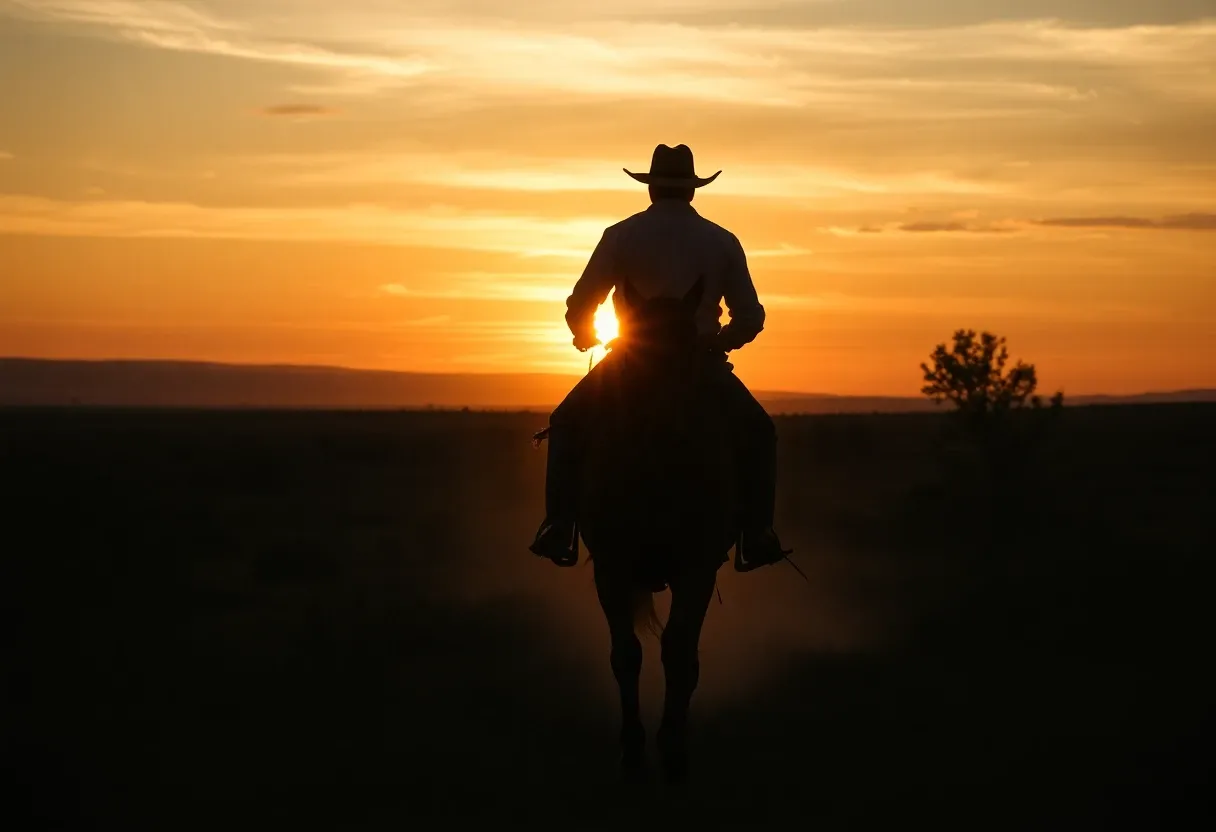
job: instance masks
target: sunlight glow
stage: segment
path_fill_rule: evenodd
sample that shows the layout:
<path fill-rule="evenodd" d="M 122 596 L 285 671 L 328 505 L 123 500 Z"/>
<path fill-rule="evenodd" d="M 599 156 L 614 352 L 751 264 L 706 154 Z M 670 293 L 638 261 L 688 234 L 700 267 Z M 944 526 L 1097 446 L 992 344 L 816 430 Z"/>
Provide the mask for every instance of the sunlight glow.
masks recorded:
<path fill-rule="evenodd" d="M 597 308 L 594 320 L 595 332 L 601 343 L 605 346 L 619 335 L 619 325 L 612 302 L 611 297 Z"/>
<path fill-rule="evenodd" d="M 588 369 L 605 358 L 607 354 L 606 345 L 619 335 L 619 323 L 616 316 L 611 294 L 598 308 L 594 317 L 595 333 L 601 344 L 591 349 L 588 364 Z"/>

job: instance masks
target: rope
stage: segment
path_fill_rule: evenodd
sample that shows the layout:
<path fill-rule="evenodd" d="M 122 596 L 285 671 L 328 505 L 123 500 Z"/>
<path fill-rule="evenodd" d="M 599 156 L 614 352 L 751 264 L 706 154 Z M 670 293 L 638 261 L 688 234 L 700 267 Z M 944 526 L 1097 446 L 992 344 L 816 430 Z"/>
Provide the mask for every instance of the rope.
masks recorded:
<path fill-rule="evenodd" d="M 792 552 L 792 549 L 784 553 L 783 560 L 789 563 L 809 586 L 809 579 L 806 575 L 789 556 Z"/>

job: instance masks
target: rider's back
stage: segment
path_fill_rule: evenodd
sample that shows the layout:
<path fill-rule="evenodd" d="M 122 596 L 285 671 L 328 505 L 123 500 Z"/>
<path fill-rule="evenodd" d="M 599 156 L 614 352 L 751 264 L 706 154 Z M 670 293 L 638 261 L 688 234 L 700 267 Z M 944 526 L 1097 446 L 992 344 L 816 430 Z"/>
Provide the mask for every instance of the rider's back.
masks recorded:
<path fill-rule="evenodd" d="M 659 200 L 646 209 L 610 227 L 605 233 L 612 259 L 611 268 L 616 275 L 629 280 L 633 288 L 645 298 L 684 296 L 700 279 L 704 279 L 704 292 L 696 316 L 698 328 L 704 334 L 717 332 L 722 311 L 721 300 L 731 295 L 733 286 L 744 280 L 750 285 L 744 252 L 737 236 L 700 215 L 690 204 L 681 200 Z"/>

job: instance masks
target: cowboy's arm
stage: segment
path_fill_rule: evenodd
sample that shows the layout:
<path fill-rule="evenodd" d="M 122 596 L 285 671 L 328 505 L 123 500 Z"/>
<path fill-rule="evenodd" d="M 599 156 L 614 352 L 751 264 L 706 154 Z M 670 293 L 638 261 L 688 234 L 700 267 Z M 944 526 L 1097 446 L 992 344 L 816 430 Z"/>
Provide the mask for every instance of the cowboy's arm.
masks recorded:
<path fill-rule="evenodd" d="M 765 311 L 760 302 L 748 268 L 745 253 L 738 239 L 732 235 L 728 251 L 728 263 L 723 286 L 723 292 L 730 320 L 718 335 L 718 345 L 727 352 L 752 342 L 763 329 L 765 320 Z"/>
<path fill-rule="evenodd" d="M 612 243 L 609 231 L 605 231 L 567 301 L 566 323 L 574 337 L 574 345 L 581 350 L 589 349 L 596 341 L 594 318 L 597 308 L 605 301 L 615 282 L 615 275 L 612 266 Z"/>

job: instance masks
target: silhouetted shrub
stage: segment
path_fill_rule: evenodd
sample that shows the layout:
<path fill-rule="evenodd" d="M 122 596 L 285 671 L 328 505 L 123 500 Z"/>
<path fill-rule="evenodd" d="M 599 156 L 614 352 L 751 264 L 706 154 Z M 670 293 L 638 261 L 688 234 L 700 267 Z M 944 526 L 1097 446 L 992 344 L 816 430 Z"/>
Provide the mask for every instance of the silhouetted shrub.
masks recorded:
<path fill-rule="evenodd" d="M 964 515 L 975 531 L 998 526 L 1003 529 L 998 545 L 1016 547 L 1018 540 L 1034 534 L 1047 507 L 1042 502 L 1037 472 L 1043 469 L 1051 452 L 1051 440 L 1063 403 L 1063 393 L 1055 393 L 1048 409 L 1036 393 L 1037 381 L 1035 366 L 1018 360 L 1011 368 L 1006 339 L 987 332 L 978 334 L 973 330 L 956 330 L 951 347 L 940 343 L 921 367 L 924 381 L 922 392 L 936 402 L 951 402 L 961 420 L 948 426 L 938 453 L 949 498 L 946 503 L 955 509 L 953 522 Z"/>
<path fill-rule="evenodd" d="M 1041 407 L 1041 400 L 1034 395 L 1037 385 L 1035 366 L 1019 361 L 1006 372 L 1009 356 L 1005 338 L 986 332 L 978 335 L 974 330 L 957 330 L 953 336 L 953 347 L 940 343 L 930 356 L 933 365 L 921 363 L 925 383 L 921 392 L 937 403 L 950 401 L 959 411 L 970 414 L 985 414 L 1024 407 L 1028 401 L 1035 407 Z M 1054 406 L 1058 400 L 1062 405 L 1062 393 L 1052 399 Z"/>

